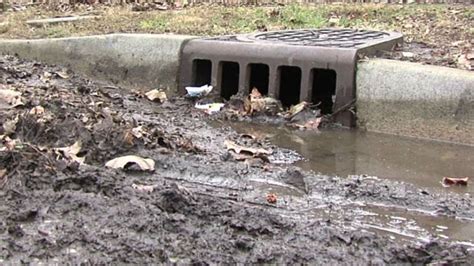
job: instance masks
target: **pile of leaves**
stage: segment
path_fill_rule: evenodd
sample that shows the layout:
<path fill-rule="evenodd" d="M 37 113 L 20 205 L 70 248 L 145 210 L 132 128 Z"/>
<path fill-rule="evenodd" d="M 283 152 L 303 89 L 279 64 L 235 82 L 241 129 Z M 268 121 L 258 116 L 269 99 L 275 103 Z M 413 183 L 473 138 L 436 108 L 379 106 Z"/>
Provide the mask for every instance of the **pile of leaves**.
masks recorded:
<path fill-rule="evenodd" d="M 46 66 L 35 62 L 22 61 L 10 56 L 2 56 L 0 62 L 0 185 L 5 184 L 11 176 L 21 171 L 51 173 L 76 171 L 79 165 L 86 164 L 105 166 L 106 162 L 119 156 L 140 153 L 144 148 L 166 153 L 176 150 L 194 153 L 201 151 L 191 140 L 178 134 L 167 134 L 163 125 L 161 128 L 151 121 L 136 119 L 138 115 L 123 107 L 126 103 L 130 105 L 137 104 L 140 98 L 150 97 L 140 92 L 126 93 L 118 88 L 89 81 L 62 68 Z M 126 168 L 133 164 L 140 164 L 143 158 L 139 157 L 118 164 L 117 168 Z"/>

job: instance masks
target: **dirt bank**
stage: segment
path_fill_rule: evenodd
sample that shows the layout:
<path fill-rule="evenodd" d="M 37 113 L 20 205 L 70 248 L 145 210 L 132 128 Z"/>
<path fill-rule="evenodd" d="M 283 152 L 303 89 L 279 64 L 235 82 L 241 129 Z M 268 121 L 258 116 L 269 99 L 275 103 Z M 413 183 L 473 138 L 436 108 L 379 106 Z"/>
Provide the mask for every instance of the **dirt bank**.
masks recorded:
<path fill-rule="evenodd" d="M 194 108 L 194 103 L 182 98 L 169 99 L 163 103 L 150 102 L 142 92 L 131 92 L 82 78 L 62 68 L 46 66 L 36 62 L 24 62 L 11 57 L 0 57 L 0 89 L 21 92 L 12 99 L 1 102 L 0 116 L 2 143 L 0 147 L 1 206 L 0 239 L 0 261 L 4 263 L 34 262 L 145 263 L 159 262 L 196 263 L 353 263 L 451 262 L 468 263 L 474 260 L 474 251 L 453 241 L 432 238 L 421 241 L 417 239 L 395 239 L 365 226 L 350 224 L 352 212 L 363 206 L 389 206 L 393 209 L 466 219 L 474 219 L 474 209 L 471 197 L 454 194 L 440 194 L 408 184 L 359 176 L 348 178 L 315 175 L 286 164 L 299 157 L 294 152 L 276 147 L 264 139 L 243 136 L 226 126 L 209 126 L 206 114 Z M 124 155 L 136 155 L 154 159 L 154 172 L 140 171 L 135 164 L 126 171 L 104 167 L 106 161 Z M 264 156 L 242 160 L 226 150 L 225 140 L 270 152 Z"/>

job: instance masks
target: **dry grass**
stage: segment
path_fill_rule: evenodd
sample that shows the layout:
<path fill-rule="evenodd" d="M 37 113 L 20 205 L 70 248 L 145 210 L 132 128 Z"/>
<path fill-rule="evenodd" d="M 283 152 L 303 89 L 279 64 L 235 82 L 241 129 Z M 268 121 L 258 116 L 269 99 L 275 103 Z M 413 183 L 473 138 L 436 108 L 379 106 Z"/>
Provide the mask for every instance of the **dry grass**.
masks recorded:
<path fill-rule="evenodd" d="M 243 7 L 201 6 L 188 8 L 180 10 L 135 12 L 131 11 L 131 7 L 111 7 L 101 6 L 89 11 L 86 7 L 80 7 L 68 12 L 49 10 L 36 7 L 19 12 L 12 12 L 2 15 L 4 22 L 8 22 L 8 26 L 2 26 L 1 38 L 48 38 L 122 32 L 163 33 L 170 33 L 200 35 L 211 35 L 269 30 L 297 28 L 340 27 L 352 27 L 403 32 L 407 41 L 414 41 L 440 45 L 460 41 L 471 47 L 474 36 L 474 8 L 470 6 L 426 5 L 403 5 L 349 4 L 344 5 L 295 5 L 268 7 Z M 79 22 L 72 24 L 49 25 L 39 28 L 28 27 L 26 20 L 66 15 L 76 14 L 101 15 L 98 19 Z"/>

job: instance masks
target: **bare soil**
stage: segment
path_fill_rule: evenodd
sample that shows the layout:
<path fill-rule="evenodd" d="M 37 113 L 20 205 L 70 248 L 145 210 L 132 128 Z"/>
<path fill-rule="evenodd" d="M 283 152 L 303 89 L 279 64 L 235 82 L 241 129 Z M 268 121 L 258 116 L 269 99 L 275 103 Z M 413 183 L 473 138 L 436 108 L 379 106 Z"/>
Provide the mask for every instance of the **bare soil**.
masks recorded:
<path fill-rule="evenodd" d="M 457 194 L 439 193 L 404 183 L 358 176 L 349 178 L 317 175 L 287 164 L 300 157 L 294 152 L 274 146 L 265 139 L 244 137 L 214 117 L 211 127 L 208 115 L 194 108 L 192 100 L 179 97 L 160 103 L 149 101 L 140 91 L 131 91 L 91 81 L 62 68 L 8 57 L 0 57 L 0 87 L 21 92 L 24 105 L 0 109 L 1 136 L 0 153 L 0 217 L 0 263 L 7 263 L 154 263 L 301 263 L 322 264 L 449 263 L 470 264 L 474 259 L 474 250 L 453 241 L 433 238 L 425 241 L 409 240 L 399 241 L 363 227 L 345 226 L 351 215 L 334 218 L 329 213 L 353 209 L 357 206 L 387 206 L 399 210 L 408 210 L 461 219 L 474 219 L 474 209 L 472 198 Z M 125 170 L 105 168 L 106 161 L 122 155 L 137 155 L 153 159 L 156 163 L 154 172 L 145 172 L 132 165 Z M 272 151 L 266 160 L 260 158 L 237 160 L 223 145 L 227 139 L 242 145 Z M 85 164 L 80 164 L 65 151 L 59 152 L 53 148 L 69 146 L 78 141 L 82 144 L 76 156 L 85 158 Z M 268 193 L 268 187 L 280 192 Z M 140 135 L 133 130 L 141 126 Z"/>

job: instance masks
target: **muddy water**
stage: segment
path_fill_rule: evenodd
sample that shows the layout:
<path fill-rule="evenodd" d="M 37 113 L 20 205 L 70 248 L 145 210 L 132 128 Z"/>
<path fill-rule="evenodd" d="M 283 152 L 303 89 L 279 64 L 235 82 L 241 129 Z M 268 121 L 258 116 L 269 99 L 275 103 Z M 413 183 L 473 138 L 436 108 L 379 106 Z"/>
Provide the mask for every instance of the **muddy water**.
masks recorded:
<path fill-rule="evenodd" d="M 235 123 L 231 126 L 240 133 L 252 134 L 258 137 L 268 137 L 273 144 L 297 151 L 306 159 L 295 164 L 304 169 L 327 175 L 347 176 L 352 175 L 365 175 L 411 183 L 421 188 L 426 188 L 440 192 L 453 192 L 458 193 L 471 198 L 474 186 L 444 188 L 440 183 L 443 176 L 463 177 L 468 176 L 472 177 L 474 173 L 474 147 L 445 143 L 433 142 L 373 133 L 345 130 L 330 130 L 318 132 L 301 131 L 280 127 L 264 125 Z M 342 222 L 341 226 L 354 227 L 385 234 L 394 239 L 426 241 L 431 238 L 450 239 L 458 241 L 474 248 L 474 221 L 440 216 L 415 210 L 405 210 L 393 208 L 386 206 L 370 206 L 360 203 L 337 211 L 324 209 L 310 210 L 314 215 L 322 218 L 326 217 Z M 269 191 L 283 193 L 274 189 L 269 186 Z"/>
<path fill-rule="evenodd" d="M 471 196 L 474 191 L 474 186 L 442 188 L 440 182 L 444 176 L 457 177 L 474 176 L 474 147 L 468 146 L 399 137 L 389 135 L 346 130 L 328 130 L 319 132 L 294 130 L 283 127 L 278 127 L 263 125 L 237 123 L 232 125 L 239 133 L 249 133 L 259 136 L 267 136 L 273 144 L 297 151 L 306 159 L 296 164 L 306 170 L 310 170 L 322 174 L 343 176 L 354 175 L 366 175 L 407 182 L 419 186 L 460 193 L 467 193 Z"/>

